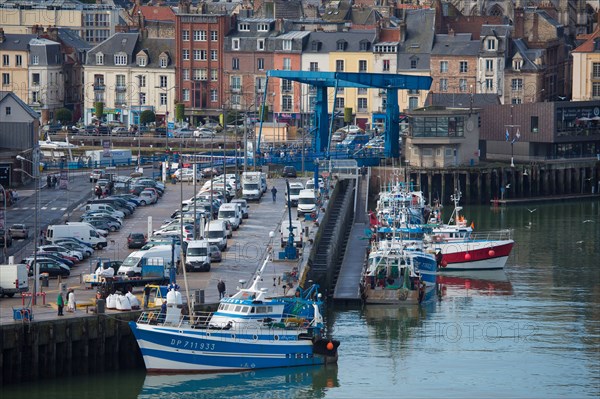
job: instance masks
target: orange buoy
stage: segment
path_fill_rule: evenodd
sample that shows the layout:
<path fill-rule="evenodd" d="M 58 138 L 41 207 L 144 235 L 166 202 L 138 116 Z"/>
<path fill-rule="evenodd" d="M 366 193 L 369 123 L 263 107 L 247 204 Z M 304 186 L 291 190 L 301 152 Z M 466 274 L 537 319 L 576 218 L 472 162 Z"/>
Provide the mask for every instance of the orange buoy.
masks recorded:
<path fill-rule="evenodd" d="M 334 346 L 332 342 L 330 341 L 329 341 L 326 346 L 326 348 L 330 351 L 332 351 L 334 348 Z"/>
<path fill-rule="evenodd" d="M 465 256 L 465 260 L 467 260 L 467 261 L 471 259 L 471 255 L 468 253 L 466 253 Z"/>
<path fill-rule="evenodd" d="M 494 257 L 495 255 L 495 251 L 492 249 L 491 248 L 488 252 L 488 254 L 490 257 Z"/>

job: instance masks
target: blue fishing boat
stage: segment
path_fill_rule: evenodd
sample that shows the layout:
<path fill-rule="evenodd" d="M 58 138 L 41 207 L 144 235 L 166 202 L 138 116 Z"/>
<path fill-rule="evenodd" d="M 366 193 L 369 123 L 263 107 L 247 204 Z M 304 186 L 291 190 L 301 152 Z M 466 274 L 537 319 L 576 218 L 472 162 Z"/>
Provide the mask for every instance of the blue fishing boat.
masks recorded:
<path fill-rule="evenodd" d="M 267 368 L 318 365 L 336 362 L 339 342 L 324 337 L 324 325 L 321 310 L 322 298 L 318 291 L 318 286 L 314 285 L 306 290 L 296 289 L 294 297 L 268 297 L 266 288 L 258 288 L 262 273 L 269 261 L 268 255 L 249 288 L 242 288 L 234 296 L 221 299 L 217 312 L 209 313 L 195 312 L 188 315 L 182 314 L 181 294 L 175 290 L 168 291 L 167 300 L 167 310 L 164 314 L 156 312 L 143 312 L 137 322 L 129 322 L 142 353 L 148 372 L 179 373 L 238 371 Z"/>

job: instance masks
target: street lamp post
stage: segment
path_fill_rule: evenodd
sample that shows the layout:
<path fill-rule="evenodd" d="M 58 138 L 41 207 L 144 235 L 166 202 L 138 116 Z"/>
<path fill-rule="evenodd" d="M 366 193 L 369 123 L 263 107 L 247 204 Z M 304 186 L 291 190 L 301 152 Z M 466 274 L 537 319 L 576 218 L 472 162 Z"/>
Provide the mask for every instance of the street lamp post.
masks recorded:
<path fill-rule="evenodd" d="M 505 135 L 506 141 L 510 141 L 511 147 L 511 167 L 515 168 L 514 167 L 514 143 L 520 139 L 520 133 L 519 129 L 520 125 L 513 124 L 513 107 L 511 104 L 510 112 L 511 124 L 505 125 L 506 130 Z M 517 128 L 516 134 L 513 135 L 512 132 L 515 127 Z M 510 128 L 510 133 L 508 132 Z"/>
<path fill-rule="evenodd" d="M 4 186 L 0 184 L 0 189 L 2 192 L 4 204 L 3 209 L 3 220 L 2 225 L 4 237 L 3 251 L 3 255 L 2 258 L 4 263 L 6 263 L 7 247 L 7 224 L 6 215 L 7 201 L 7 197 L 6 192 Z"/>
<path fill-rule="evenodd" d="M 24 173 L 34 180 L 35 188 L 35 201 L 34 224 L 34 252 L 33 256 L 34 268 L 34 291 L 32 297 L 32 305 L 37 305 L 37 298 L 39 279 L 39 266 L 37 261 L 38 243 L 38 224 L 39 202 L 39 148 L 34 147 L 32 154 L 33 156 L 33 162 L 19 155 L 17 155 L 16 159 L 22 161 L 29 162 L 32 166 L 33 175 L 30 174 L 22 169 L 16 168 L 15 171 Z"/>

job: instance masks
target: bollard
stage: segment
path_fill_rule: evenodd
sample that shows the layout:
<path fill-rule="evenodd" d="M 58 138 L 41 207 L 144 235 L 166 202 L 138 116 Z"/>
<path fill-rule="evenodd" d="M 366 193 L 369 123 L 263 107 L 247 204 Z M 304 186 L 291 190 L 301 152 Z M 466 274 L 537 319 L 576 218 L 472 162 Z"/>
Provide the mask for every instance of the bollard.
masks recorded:
<path fill-rule="evenodd" d="M 308 237 L 309 235 L 309 227 L 307 226 L 305 226 L 304 231 L 305 237 Z"/>
<path fill-rule="evenodd" d="M 96 308 L 96 313 L 99 314 L 104 314 L 105 312 L 105 310 L 106 300 L 101 298 L 99 299 L 97 299 Z"/>

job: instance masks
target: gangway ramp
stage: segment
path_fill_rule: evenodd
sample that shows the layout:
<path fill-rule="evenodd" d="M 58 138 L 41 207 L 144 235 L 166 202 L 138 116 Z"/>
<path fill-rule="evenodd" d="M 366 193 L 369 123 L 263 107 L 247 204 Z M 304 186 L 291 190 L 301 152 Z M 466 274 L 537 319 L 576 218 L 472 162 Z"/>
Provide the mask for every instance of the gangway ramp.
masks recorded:
<path fill-rule="evenodd" d="M 335 287 L 333 298 L 336 302 L 348 303 L 360 301 L 359 285 L 366 255 L 367 246 L 369 242 L 365 235 L 365 230 L 368 226 L 367 222 L 368 218 L 366 213 L 368 196 L 368 177 L 358 177 L 354 222 L 351 228 L 346 245 L 346 249 Z"/>

